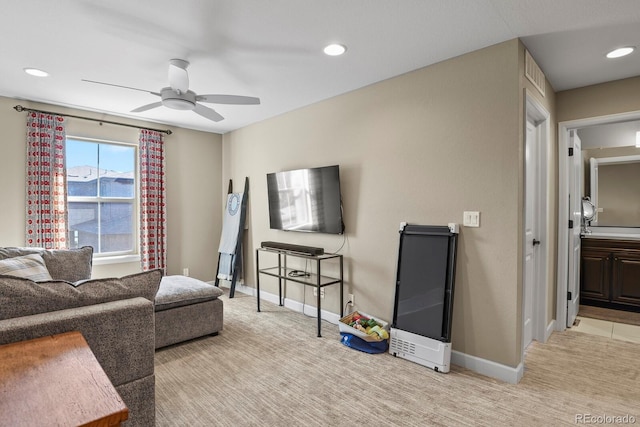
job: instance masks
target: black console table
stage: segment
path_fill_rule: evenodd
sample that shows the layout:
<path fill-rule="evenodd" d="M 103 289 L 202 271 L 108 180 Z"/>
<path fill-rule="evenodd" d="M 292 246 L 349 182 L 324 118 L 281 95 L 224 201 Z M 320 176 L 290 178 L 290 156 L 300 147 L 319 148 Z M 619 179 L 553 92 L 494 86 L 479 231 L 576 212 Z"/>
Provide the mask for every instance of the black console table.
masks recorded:
<path fill-rule="evenodd" d="M 257 311 L 260 312 L 260 275 L 263 274 L 278 278 L 279 294 L 279 305 L 283 306 L 282 286 L 288 281 L 299 283 L 308 286 L 314 286 L 317 290 L 317 336 L 321 338 L 321 288 L 336 284 L 340 284 L 340 316 L 344 316 L 343 287 L 343 256 L 338 254 L 311 255 L 297 252 L 267 248 L 256 248 L 256 281 Z M 287 267 L 287 257 L 293 257 L 300 258 L 311 261 L 315 264 L 315 273 L 311 273 L 306 276 L 299 276 L 291 275 L 300 270 Z M 321 272 L 322 262 L 332 259 L 337 259 L 339 263 L 339 277 L 322 276 Z M 260 252 L 277 255 L 277 266 L 260 269 Z"/>

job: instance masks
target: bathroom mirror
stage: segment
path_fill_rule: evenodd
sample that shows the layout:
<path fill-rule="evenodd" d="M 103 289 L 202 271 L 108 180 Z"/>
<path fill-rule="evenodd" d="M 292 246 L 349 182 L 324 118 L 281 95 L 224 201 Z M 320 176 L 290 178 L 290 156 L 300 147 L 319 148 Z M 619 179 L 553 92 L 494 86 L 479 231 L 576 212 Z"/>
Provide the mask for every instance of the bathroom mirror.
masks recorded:
<path fill-rule="evenodd" d="M 626 156 L 590 158 L 590 198 L 596 209 L 596 216 L 591 222 L 591 226 L 606 227 L 640 227 L 640 155 L 630 155 Z"/>

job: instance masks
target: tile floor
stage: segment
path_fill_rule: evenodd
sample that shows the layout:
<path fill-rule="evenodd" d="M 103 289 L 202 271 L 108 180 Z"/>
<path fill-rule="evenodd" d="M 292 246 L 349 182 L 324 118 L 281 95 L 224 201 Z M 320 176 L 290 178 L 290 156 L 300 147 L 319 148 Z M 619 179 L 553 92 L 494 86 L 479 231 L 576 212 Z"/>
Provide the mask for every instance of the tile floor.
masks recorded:
<path fill-rule="evenodd" d="M 640 343 L 640 326 L 631 325 L 596 319 L 578 316 L 577 319 L 581 321 L 577 326 L 573 326 L 570 330 L 587 333 L 630 342 Z"/>

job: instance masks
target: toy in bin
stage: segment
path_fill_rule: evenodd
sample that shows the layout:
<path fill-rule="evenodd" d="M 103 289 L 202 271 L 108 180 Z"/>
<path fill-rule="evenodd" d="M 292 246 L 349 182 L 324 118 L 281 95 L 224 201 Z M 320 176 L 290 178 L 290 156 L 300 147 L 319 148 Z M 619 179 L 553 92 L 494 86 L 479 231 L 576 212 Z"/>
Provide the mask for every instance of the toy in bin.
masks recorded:
<path fill-rule="evenodd" d="M 374 318 L 366 314 L 355 311 L 340 319 L 339 326 L 342 338 L 342 343 L 347 346 L 369 353 L 380 353 L 387 350 L 389 334 L 387 330 L 388 326 L 386 322 Z"/>

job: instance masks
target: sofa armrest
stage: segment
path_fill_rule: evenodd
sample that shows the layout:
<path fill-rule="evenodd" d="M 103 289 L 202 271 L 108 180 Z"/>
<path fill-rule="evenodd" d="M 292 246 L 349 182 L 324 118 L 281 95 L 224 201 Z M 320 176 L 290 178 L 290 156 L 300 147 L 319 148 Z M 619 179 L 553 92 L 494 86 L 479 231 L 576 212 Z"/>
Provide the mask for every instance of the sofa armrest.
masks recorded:
<path fill-rule="evenodd" d="M 155 340 L 154 311 L 153 304 L 145 298 L 138 297 L 123 300 L 2 320 L 0 320 L 0 344 L 4 344 L 77 330 L 81 332 L 99 362 L 115 387 L 147 376 L 154 373 L 154 356 Z"/>

